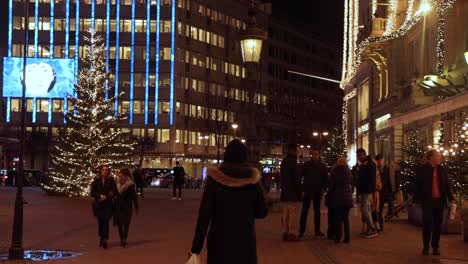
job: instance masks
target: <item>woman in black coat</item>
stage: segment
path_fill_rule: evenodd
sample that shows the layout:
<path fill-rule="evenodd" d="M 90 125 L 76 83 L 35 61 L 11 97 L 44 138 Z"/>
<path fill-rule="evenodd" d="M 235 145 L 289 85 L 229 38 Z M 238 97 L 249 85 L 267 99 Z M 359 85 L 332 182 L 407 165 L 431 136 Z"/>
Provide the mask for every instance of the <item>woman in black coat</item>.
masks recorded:
<path fill-rule="evenodd" d="M 113 199 L 116 192 L 116 187 L 115 183 L 113 179 L 110 175 L 110 170 L 108 166 L 104 165 L 100 169 L 93 182 L 91 188 L 91 195 L 94 199 L 93 206 L 93 211 L 94 215 L 98 220 L 98 228 L 99 232 L 100 240 L 99 246 L 107 250 L 107 243 L 109 236 L 109 221 L 112 216 L 113 210 Z"/>
<path fill-rule="evenodd" d="M 260 183 L 260 174 L 258 170 L 247 165 L 247 148 L 237 139 L 229 142 L 224 155 L 224 162 L 218 167 L 208 168 L 207 173 L 208 177 L 200 208 L 191 253 L 200 255 L 205 237 L 208 231 L 207 243 L 208 257 L 207 264 L 240 264 L 253 264 L 257 263 L 256 247 L 255 218 L 266 218 L 267 210 L 263 189 Z"/>
<path fill-rule="evenodd" d="M 137 214 L 139 209 L 137 195 L 135 188 L 135 185 L 131 178 L 131 174 L 129 168 L 124 168 L 119 171 L 117 183 L 116 182 L 117 194 L 115 200 L 114 225 L 117 225 L 122 247 L 126 247 L 129 228 L 132 217 L 133 205 L 135 206 L 135 211 Z"/>
<path fill-rule="evenodd" d="M 329 210 L 334 210 L 335 226 L 334 230 L 335 232 L 335 242 L 339 243 L 342 236 L 342 224 L 344 227 L 344 243 L 350 243 L 350 237 L 349 210 L 353 207 L 352 192 L 352 174 L 348 167 L 346 158 L 340 158 L 337 162 L 336 167 L 333 169 L 330 180 L 329 199 Z"/>

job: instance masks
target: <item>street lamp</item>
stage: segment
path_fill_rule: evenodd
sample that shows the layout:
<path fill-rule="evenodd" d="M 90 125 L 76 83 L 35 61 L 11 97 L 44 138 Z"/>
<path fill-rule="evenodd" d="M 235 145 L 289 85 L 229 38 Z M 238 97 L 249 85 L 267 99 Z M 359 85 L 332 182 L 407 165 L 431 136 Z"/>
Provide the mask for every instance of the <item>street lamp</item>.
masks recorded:
<path fill-rule="evenodd" d="M 319 151 L 321 151 L 322 145 L 322 136 L 326 136 L 325 137 L 329 135 L 329 132 L 325 131 L 321 132 L 313 132 L 313 136 L 315 137 L 319 137 Z"/>
<path fill-rule="evenodd" d="M 248 12 L 249 20 L 247 23 L 246 29 L 241 32 L 240 39 L 240 43 L 243 61 L 247 71 L 246 78 L 246 87 L 248 87 L 248 106 L 246 110 L 246 115 L 248 119 L 246 123 L 248 127 L 244 130 L 247 131 L 247 147 L 249 151 L 249 161 L 252 165 L 257 166 L 260 159 L 260 153 L 257 142 L 257 126 L 256 128 L 257 120 L 257 111 L 255 101 L 254 102 L 260 81 L 260 61 L 263 42 L 267 37 L 265 30 L 257 25 L 256 18 L 256 8 L 253 0 L 252 1 Z"/>
<path fill-rule="evenodd" d="M 236 138 L 236 131 L 238 127 L 238 124 L 234 123 L 233 125 L 232 123 L 232 127 L 234 131 L 234 138 Z"/>
<path fill-rule="evenodd" d="M 26 89 L 26 69 L 29 43 L 28 39 L 29 29 L 29 0 L 24 0 L 24 14 L 25 22 L 23 54 L 23 78 L 21 104 L 20 135 L 19 141 L 20 141 L 19 157 L 17 179 L 17 190 L 15 202 L 14 217 L 12 237 L 11 245 L 9 251 L 9 259 L 24 259 L 23 238 L 23 190 L 24 164 L 24 152 L 25 130 L 26 101 L 25 97 Z"/>

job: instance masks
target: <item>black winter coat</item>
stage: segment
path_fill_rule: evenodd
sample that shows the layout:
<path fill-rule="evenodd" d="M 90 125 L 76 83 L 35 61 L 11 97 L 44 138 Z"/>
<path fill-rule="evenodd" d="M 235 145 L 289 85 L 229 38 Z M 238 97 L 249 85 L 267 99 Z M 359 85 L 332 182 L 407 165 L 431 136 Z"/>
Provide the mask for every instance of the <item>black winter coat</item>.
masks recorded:
<path fill-rule="evenodd" d="M 346 207 L 350 208 L 353 207 L 352 190 L 352 174 L 347 166 L 338 166 L 333 169 L 330 179 L 328 197 L 328 207 L 331 208 L 342 207 Z"/>
<path fill-rule="evenodd" d="M 102 181 L 100 177 L 96 177 L 93 182 L 91 188 L 91 195 L 94 199 L 93 204 L 93 212 L 95 217 L 100 218 L 107 218 L 107 219 L 111 218 L 113 211 L 113 199 L 117 192 L 115 182 L 113 178 L 107 177 L 104 183 Z M 104 195 L 108 198 L 100 202 L 100 195 Z"/>
<path fill-rule="evenodd" d="M 297 157 L 289 155 L 282 161 L 280 170 L 281 188 L 281 201 L 286 202 L 297 202 L 301 200 L 301 194 L 302 190 L 301 183 L 301 174 L 299 166 L 297 162 Z"/>
<path fill-rule="evenodd" d="M 115 199 L 114 208 L 114 225 L 129 225 L 131 221 L 133 210 L 133 204 L 136 210 L 139 209 L 137 196 L 135 188 L 135 184 L 130 181 L 126 184 L 121 185 L 118 181 L 116 185 L 118 191 Z"/>
<path fill-rule="evenodd" d="M 184 183 L 185 179 L 185 171 L 183 167 L 181 166 L 177 166 L 173 168 L 174 182 L 175 183 L 180 184 Z"/>
<path fill-rule="evenodd" d="M 133 179 L 136 187 L 140 188 L 144 187 L 144 176 L 141 170 L 137 169 L 133 171 Z"/>
<path fill-rule="evenodd" d="M 255 218 L 264 218 L 267 214 L 267 209 L 263 190 L 259 182 L 261 177 L 259 171 L 245 165 L 223 164 L 218 167 L 210 167 L 207 171 L 208 178 L 201 203 L 192 248 L 192 252 L 198 254 L 201 252 L 206 234 L 208 231 L 207 242 L 208 257 L 207 264 L 257 264 L 256 245 Z"/>
<path fill-rule="evenodd" d="M 383 168 L 379 169 L 378 167 L 381 177 L 382 188 L 380 192 L 385 196 L 393 195 L 390 178 L 390 170 L 388 166 L 383 166 Z"/>
<path fill-rule="evenodd" d="M 357 187 L 356 185 L 358 195 L 359 194 L 371 194 L 375 192 L 376 190 L 376 165 L 370 157 L 368 155 L 365 162 L 361 164 L 358 168 L 358 170 Z"/>
<path fill-rule="evenodd" d="M 422 165 L 417 171 L 416 178 L 415 191 L 415 195 L 418 201 L 420 201 L 423 207 L 426 205 L 431 205 L 433 199 L 432 196 L 432 185 L 434 169 L 431 164 L 427 163 L 428 164 Z M 446 202 L 453 201 L 454 198 L 449 185 L 447 172 L 445 168 L 441 166 L 437 167 L 439 179 L 439 189 L 441 196 L 442 201 L 446 204 Z"/>
<path fill-rule="evenodd" d="M 317 193 L 325 190 L 327 186 L 328 176 L 326 165 L 319 161 L 312 161 L 312 160 L 304 163 L 302 167 L 303 191 L 309 193 Z"/>

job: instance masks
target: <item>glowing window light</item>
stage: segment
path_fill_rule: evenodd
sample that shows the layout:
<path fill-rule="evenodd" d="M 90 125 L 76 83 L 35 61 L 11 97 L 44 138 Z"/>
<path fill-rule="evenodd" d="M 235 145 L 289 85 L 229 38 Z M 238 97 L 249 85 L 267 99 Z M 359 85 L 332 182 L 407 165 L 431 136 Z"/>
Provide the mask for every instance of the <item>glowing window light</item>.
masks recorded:
<path fill-rule="evenodd" d="M 149 21 L 151 21 L 150 13 L 151 9 L 151 2 L 147 0 L 147 7 L 146 5 L 147 10 L 146 29 L 146 45 L 145 64 L 146 62 L 145 69 L 145 93 L 144 114 L 144 121 L 145 125 L 148 124 L 148 114 L 149 92 L 149 75 L 150 45 L 150 25 Z"/>
<path fill-rule="evenodd" d="M 11 57 L 12 55 L 12 40 L 13 22 L 13 0 L 9 0 L 9 11 L 8 30 L 8 57 Z"/>
<path fill-rule="evenodd" d="M 172 0 L 172 4 L 171 31 L 171 65 L 170 86 L 170 123 L 171 127 L 174 123 L 174 61 L 175 55 L 174 57 L 175 49 L 175 33 L 177 29 L 176 28 L 175 20 L 176 16 L 176 4 L 177 6 L 176 0 Z"/>
<path fill-rule="evenodd" d="M 110 8 L 111 10 L 110 0 L 107 0 L 106 7 L 106 72 L 109 72 L 109 67 L 110 47 L 110 23 L 111 25 L 110 18 Z M 109 89 L 109 82 L 107 78 L 106 80 L 106 85 L 105 98 L 106 102 L 108 99 L 109 93 L 108 95 Z"/>
<path fill-rule="evenodd" d="M 467 65 L 468 63 L 468 52 L 467 50 L 464 54 Z"/>
<path fill-rule="evenodd" d="M 66 11 L 65 20 L 65 45 L 64 56 L 65 58 L 69 58 L 69 37 L 70 19 L 70 0 L 66 0 L 66 8 L 65 13 Z"/>
<path fill-rule="evenodd" d="M 160 1 L 157 1 L 156 9 L 156 46 L 155 73 L 155 87 L 154 116 L 154 122 L 156 126 L 158 123 L 158 118 L 159 96 L 159 63 L 160 41 Z"/>
<path fill-rule="evenodd" d="M 134 101 L 134 64 L 135 56 L 134 52 L 135 42 L 135 4 L 136 6 L 135 0 L 132 0 L 131 27 L 131 63 L 130 68 L 131 66 L 130 73 L 130 91 L 129 97 L 130 101 L 129 116 L 129 124 L 133 124 Z"/>
<path fill-rule="evenodd" d="M 116 52 L 115 59 L 116 57 L 115 66 L 115 74 L 114 95 L 115 96 L 114 103 L 114 114 L 117 115 L 118 113 L 118 103 L 119 83 L 118 85 L 119 77 L 119 71 L 120 51 L 119 53 L 120 47 L 119 48 L 120 42 L 120 0 L 117 0 L 116 5 L 116 33 L 115 48 Z"/>
<path fill-rule="evenodd" d="M 35 0 L 35 20 L 34 37 L 34 58 L 37 58 L 38 54 L 38 42 L 39 24 L 39 0 Z"/>

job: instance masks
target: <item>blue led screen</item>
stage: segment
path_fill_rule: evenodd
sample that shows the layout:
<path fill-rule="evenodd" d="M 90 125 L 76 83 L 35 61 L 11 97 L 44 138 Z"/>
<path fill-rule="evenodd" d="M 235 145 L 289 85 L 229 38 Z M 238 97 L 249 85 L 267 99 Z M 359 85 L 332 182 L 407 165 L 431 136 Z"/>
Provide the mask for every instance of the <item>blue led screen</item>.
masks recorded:
<path fill-rule="evenodd" d="M 59 98 L 63 98 L 73 94 L 73 87 L 75 79 L 75 59 L 69 59 L 35 58 L 28 58 L 26 69 L 26 97 L 36 97 Z M 3 85 L 3 97 L 22 97 L 23 62 L 23 58 L 17 57 L 4 57 Z"/>

